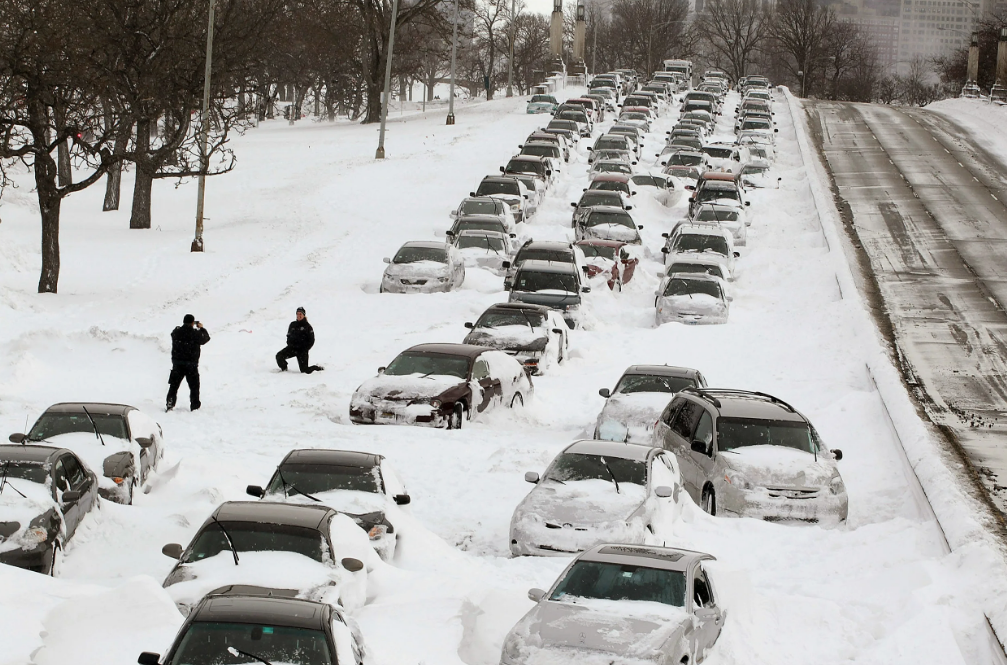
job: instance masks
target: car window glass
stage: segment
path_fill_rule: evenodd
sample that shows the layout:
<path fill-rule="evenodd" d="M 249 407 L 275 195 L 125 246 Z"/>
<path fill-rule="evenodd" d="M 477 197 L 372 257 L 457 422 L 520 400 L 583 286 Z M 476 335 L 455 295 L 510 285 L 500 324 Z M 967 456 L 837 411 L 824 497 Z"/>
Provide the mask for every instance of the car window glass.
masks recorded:
<path fill-rule="evenodd" d="M 99 432 L 105 436 L 111 436 L 122 439 L 127 439 L 126 424 L 122 416 L 117 414 L 104 414 L 91 412 L 90 416 L 83 412 L 47 412 L 40 417 L 28 434 L 29 440 L 40 441 L 64 434 L 80 432 L 93 434 L 96 426 Z"/>
<path fill-rule="evenodd" d="M 709 445 L 713 439 L 713 423 L 712 418 L 708 412 L 704 410 L 694 434 L 693 440 L 701 441 L 705 444 Z"/>
<path fill-rule="evenodd" d="M 705 608 L 714 606 L 713 599 L 711 590 L 705 574 L 701 567 L 697 567 L 694 579 L 694 601 L 696 606 Z"/>
<path fill-rule="evenodd" d="M 64 469 L 63 460 L 61 459 L 56 462 L 54 467 L 53 474 L 56 489 L 58 493 L 67 491 L 69 487 L 66 473 Z"/>
<path fill-rule="evenodd" d="M 651 487 L 654 488 L 664 486 L 674 488 L 678 481 L 678 472 L 671 466 L 670 455 L 664 454 L 660 454 L 656 456 L 651 468 Z"/>
<path fill-rule="evenodd" d="M 62 459 L 64 470 L 71 488 L 77 488 L 85 481 L 85 476 L 78 460 L 71 455 L 65 455 Z"/>
<path fill-rule="evenodd" d="M 385 493 L 390 496 L 395 496 L 401 494 L 407 494 L 405 486 L 391 467 L 383 460 L 380 465 L 380 471 Z"/>
<path fill-rule="evenodd" d="M 472 375 L 474 379 L 478 380 L 482 379 L 489 378 L 490 374 L 488 363 L 480 359 L 475 362 Z"/>
<path fill-rule="evenodd" d="M 700 405 L 690 401 L 685 401 L 682 408 L 679 410 L 671 424 L 671 429 L 676 433 L 687 441 L 690 441 L 693 432 L 704 410 Z"/>
<path fill-rule="evenodd" d="M 671 403 L 665 410 L 662 415 L 661 419 L 666 425 L 670 426 L 673 421 L 675 416 L 685 400 L 678 399 L 671 402 Z"/>

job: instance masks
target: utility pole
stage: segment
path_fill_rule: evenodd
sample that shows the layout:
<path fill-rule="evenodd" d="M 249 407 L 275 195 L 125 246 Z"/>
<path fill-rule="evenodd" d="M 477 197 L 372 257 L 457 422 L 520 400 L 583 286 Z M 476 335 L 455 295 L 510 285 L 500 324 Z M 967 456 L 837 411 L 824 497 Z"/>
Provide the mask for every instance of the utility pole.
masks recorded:
<path fill-rule="evenodd" d="M 598 23 L 599 11 L 596 2 L 594 5 L 595 13 L 594 11 L 593 30 L 592 63 L 591 68 L 592 76 L 597 74 L 596 62 L 597 58 L 597 40 L 599 27 Z"/>
<path fill-rule="evenodd" d="M 392 12 L 389 36 L 389 41 L 384 84 L 379 133 L 379 144 L 375 156 L 376 159 L 385 159 L 385 154 L 384 145 L 386 121 L 390 95 L 390 86 L 394 41 L 398 7 L 398 0 L 392 0 Z"/>
<path fill-rule="evenodd" d="M 197 203 L 195 229 L 195 236 L 190 248 L 190 252 L 204 252 L 203 234 L 205 185 L 205 179 L 208 168 L 208 158 L 207 151 L 209 114 L 208 110 L 210 93 L 212 65 L 212 50 L 214 26 L 215 0 L 209 0 L 209 10 L 205 65 L 204 85 L 199 137 L 200 147 L 200 172 L 198 178 Z"/>
<path fill-rule="evenodd" d="M 510 40 L 507 89 L 506 92 L 506 97 L 513 97 L 513 68 L 515 41 L 516 34 L 515 13 L 515 8 L 516 0 L 511 0 L 510 25 Z"/>
<path fill-rule="evenodd" d="M 456 60 L 457 44 L 458 4 L 459 0 L 454 0 L 454 10 L 451 57 L 450 81 L 449 104 L 449 108 L 446 123 L 448 125 L 455 125 L 455 120 L 454 108 L 455 90 Z"/>

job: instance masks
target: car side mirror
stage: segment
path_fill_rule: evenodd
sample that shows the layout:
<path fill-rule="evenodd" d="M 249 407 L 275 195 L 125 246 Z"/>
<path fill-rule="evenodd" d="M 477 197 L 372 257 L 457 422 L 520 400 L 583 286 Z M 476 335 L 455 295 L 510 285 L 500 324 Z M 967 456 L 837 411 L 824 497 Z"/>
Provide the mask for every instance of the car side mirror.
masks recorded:
<path fill-rule="evenodd" d="M 575 202 L 571 202 L 570 205 L 575 208 L 576 208 L 578 204 Z"/>
<path fill-rule="evenodd" d="M 160 658 L 160 654 L 155 653 L 151 652 L 142 652 L 139 656 L 137 662 L 140 665 L 159 665 Z"/>
<path fill-rule="evenodd" d="M 472 191 L 474 192 L 470 192 L 469 194 L 471 197 L 475 197 L 477 196 L 476 192 Z"/>
<path fill-rule="evenodd" d="M 693 440 L 691 446 L 692 451 L 701 453 L 706 455 L 710 455 L 708 443 L 700 440 Z"/>
<path fill-rule="evenodd" d="M 773 129 L 774 133 L 778 133 L 779 130 L 775 128 Z"/>
<path fill-rule="evenodd" d="M 522 196 L 524 197 L 523 198 L 527 200 L 530 199 L 530 196 L 526 194 Z"/>
<path fill-rule="evenodd" d="M 391 263 L 391 259 L 389 257 L 385 257 L 382 259 L 383 263 L 389 264 Z"/>
<path fill-rule="evenodd" d="M 386 367 L 382 366 L 377 369 L 379 374 L 383 373 L 385 371 Z"/>
<path fill-rule="evenodd" d="M 631 191 L 630 195 L 632 196 L 636 196 L 637 194 L 637 192 L 635 191 Z"/>
<path fill-rule="evenodd" d="M 70 490 L 63 493 L 61 497 L 61 504 L 69 504 L 74 503 L 80 500 L 81 496 L 81 491 Z"/>
<path fill-rule="evenodd" d="M 670 253 L 670 249 L 667 247 L 662 247 L 661 250 L 661 252 L 666 254 Z"/>
<path fill-rule="evenodd" d="M 593 151 L 593 148 L 591 147 L 586 147 L 587 151 Z"/>
<path fill-rule="evenodd" d="M 502 263 L 502 267 L 506 269 L 510 268 L 512 264 L 510 261 L 503 261 Z"/>
<path fill-rule="evenodd" d="M 638 163 L 637 161 L 633 161 L 632 164 L 633 165 L 637 165 Z"/>
<path fill-rule="evenodd" d="M 342 567 L 350 572 L 358 572 L 364 568 L 364 564 L 358 559 L 350 557 L 341 558 L 340 564 L 341 562 Z"/>
<path fill-rule="evenodd" d="M 673 488 L 666 486 L 659 486 L 655 488 L 655 495 L 661 498 L 668 498 L 673 496 L 674 492 Z"/>
<path fill-rule="evenodd" d="M 552 170 L 548 170 L 547 168 L 546 172 L 546 176 L 551 176 L 552 174 Z"/>
<path fill-rule="evenodd" d="M 142 447 L 140 448 L 147 448 L 153 445 L 153 439 L 150 437 L 136 437 L 136 443 Z"/>
<path fill-rule="evenodd" d="M 838 449 L 833 449 L 832 452 L 835 460 L 840 462 L 843 458 L 843 454 L 842 450 Z"/>
<path fill-rule="evenodd" d="M 738 252 L 734 252 L 733 254 L 735 258 L 740 258 L 741 256 L 742 255 Z"/>
<path fill-rule="evenodd" d="M 611 391 L 607 388 L 603 388 L 599 390 L 599 395 L 603 397 L 604 398 L 609 398 L 611 395 Z"/>
<path fill-rule="evenodd" d="M 584 293 L 589 293 L 591 292 L 591 288 L 587 286 L 583 286 L 581 289 L 581 292 Z"/>
<path fill-rule="evenodd" d="M 449 231 L 445 231 L 445 236 L 448 237 L 452 238 L 456 235 L 454 231 L 448 230 Z"/>
<path fill-rule="evenodd" d="M 642 225 L 638 225 L 637 228 L 639 230 L 643 230 L 644 227 Z"/>
<path fill-rule="evenodd" d="M 633 208 L 632 204 L 627 206 L 626 206 L 623 208 L 627 211 L 631 211 Z"/>
<path fill-rule="evenodd" d="M 558 334 L 562 334 L 563 332 L 563 330 L 559 328 L 553 328 L 552 331 L 553 333 Z"/>
<path fill-rule="evenodd" d="M 246 488 L 246 494 L 258 498 L 262 498 L 264 495 L 264 491 L 262 487 L 253 485 L 248 485 Z"/>
<path fill-rule="evenodd" d="M 474 327 L 474 323 L 472 322 L 465 322 L 464 325 L 465 328 L 469 329 L 473 329 Z"/>
<path fill-rule="evenodd" d="M 13 443 L 19 444 L 23 443 L 26 438 L 26 435 L 22 433 L 14 433 L 9 435 L 9 441 Z"/>
<path fill-rule="evenodd" d="M 175 543 L 163 545 L 161 552 L 166 556 L 178 560 L 180 559 L 183 553 L 182 545 Z"/>
<path fill-rule="evenodd" d="M 751 202 L 746 201 L 745 204 L 746 207 L 750 207 L 751 203 Z"/>
<path fill-rule="evenodd" d="M 499 169 L 501 173 L 505 173 L 506 172 L 505 167 L 501 166 L 500 165 Z"/>
<path fill-rule="evenodd" d="M 671 234 L 666 232 L 661 234 L 661 237 L 665 238 L 669 238 Z"/>
<path fill-rule="evenodd" d="M 536 484 L 539 482 L 540 478 L 539 474 L 533 471 L 525 472 L 524 478 L 525 482 Z"/>
<path fill-rule="evenodd" d="M 519 149 L 523 149 L 523 144 L 519 144 L 518 147 Z"/>
<path fill-rule="evenodd" d="M 528 591 L 528 598 L 534 602 L 538 602 L 542 600 L 545 596 L 546 592 L 544 590 L 537 588 L 533 588 Z"/>
<path fill-rule="evenodd" d="M 508 291 L 512 290 L 512 287 L 510 283 L 505 282 L 503 286 L 504 291 Z"/>
<path fill-rule="evenodd" d="M 398 505 L 407 505 L 411 503 L 411 499 L 410 495 L 406 494 L 400 494 L 394 496 L 394 502 Z"/>
<path fill-rule="evenodd" d="M 512 239 L 518 238 L 517 237 L 517 235 L 513 233 L 511 233 L 507 236 Z"/>
<path fill-rule="evenodd" d="M 691 191 L 695 191 L 696 187 L 692 185 L 687 185 L 686 184 L 685 189 Z"/>

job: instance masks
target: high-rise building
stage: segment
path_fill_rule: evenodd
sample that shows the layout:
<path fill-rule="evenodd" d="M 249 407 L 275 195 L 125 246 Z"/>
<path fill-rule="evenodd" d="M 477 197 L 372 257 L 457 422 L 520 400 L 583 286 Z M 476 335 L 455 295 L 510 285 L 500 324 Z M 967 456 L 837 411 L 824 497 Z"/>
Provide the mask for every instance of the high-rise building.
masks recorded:
<path fill-rule="evenodd" d="M 983 3 L 966 0 L 902 0 L 897 67 L 898 71 L 904 73 L 917 55 L 926 59 L 947 54 L 954 50 L 968 46 L 971 34 L 984 10 Z"/>

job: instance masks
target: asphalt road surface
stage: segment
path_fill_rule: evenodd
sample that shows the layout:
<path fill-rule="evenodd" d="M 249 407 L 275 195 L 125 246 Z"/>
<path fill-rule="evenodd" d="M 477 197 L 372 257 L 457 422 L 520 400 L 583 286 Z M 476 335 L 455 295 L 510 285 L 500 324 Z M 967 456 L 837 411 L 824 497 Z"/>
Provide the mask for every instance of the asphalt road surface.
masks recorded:
<path fill-rule="evenodd" d="M 963 131 L 942 116 L 920 110 L 868 104 L 817 102 L 807 104 L 809 119 L 831 171 L 845 217 L 852 222 L 857 238 L 870 263 L 908 382 L 934 422 L 945 429 L 964 448 L 1000 511 L 1007 510 L 1007 237 L 1007 168 L 968 140 Z"/>

